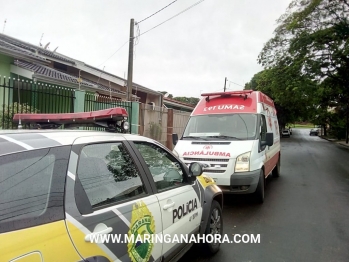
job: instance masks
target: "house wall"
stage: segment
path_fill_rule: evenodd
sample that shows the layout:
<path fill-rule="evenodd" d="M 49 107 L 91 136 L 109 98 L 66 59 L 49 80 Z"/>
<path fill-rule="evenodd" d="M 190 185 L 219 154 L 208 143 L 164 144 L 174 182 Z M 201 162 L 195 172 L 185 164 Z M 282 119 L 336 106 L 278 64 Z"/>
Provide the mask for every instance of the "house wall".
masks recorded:
<path fill-rule="evenodd" d="M 160 95 L 147 94 L 147 97 L 145 103 L 150 104 L 151 102 L 155 103 L 155 106 L 160 106 Z"/>
<path fill-rule="evenodd" d="M 180 138 L 182 136 L 190 116 L 190 113 L 181 111 L 173 110 L 173 115 L 172 122 L 168 122 L 168 118 L 170 120 L 168 113 L 169 111 L 167 108 L 148 105 L 149 104 L 140 104 L 139 119 L 139 134 L 156 140 L 158 141 L 172 150 L 172 133 L 177 133 Z M 168 130 L 170 130 L 171 134 L 168 134 Z"/>
<path fill-rule="evenodd" d="M 10 72 L 11 65 L 13 62 L 13 58 L 2 54 L 0 54 L 0 111 L 2 111 L 4 106 L 8 105 L 11 101 L 12 97 L 11 89 L 5 88 L 4 85 L 8 85 L 8 80 L 11 75 L 11 70 Z"/>
<path fill-rule="evenodd" d="M 191 112 L 186 112 L 174 110 L 173 117 L 173 133 L 177 133 L 179 138 L 182 137 L 184 130 L 187 124 L 190 117 Z"/>
<path fill-rule="evenodd" d="M 13 58 L 2 54 L 0 54 L 0 75 L 2 76 L 9 77 L 10 75 L 10 69 L 12 63 L 13 65 Z"/>
<path fill-rule="evenodd" d="M 125 87 L 119 85 L 113 82 L 111 82 L 107 81 L 109 80 L 103 79 L 103 73 L 102 73 L 98 76 L 91 74 L 88 72 L 81 70 L 78 69 L 74 67 L 68 66 L 67 71 L 67 73 L 73 75 L 77 77 L 79 77 L 79 73 L 80 75 L 80 77 L 93 82 L 101 84 L 105 86 L 107 86 L 117 90 L 124 91 Z M 99 93 L 104 94 L 108 94 L 108 91 L 100 90 L 95 90 Z M 117 94 L 113 93 L 112 96 L 114 97 L 118 97 Z M 119 98 L 121 99 L 122 97 L 120 96 Z"/>
<path fill-rule="evenodd" d="M 167 109 L 165 108 L 156 106 L 154 107 L 148 104 L 141 104 L 140 116 L 139 120 L 141 133 L 140 134 L 158 141 L 166 146 L 167 134 Z"/>

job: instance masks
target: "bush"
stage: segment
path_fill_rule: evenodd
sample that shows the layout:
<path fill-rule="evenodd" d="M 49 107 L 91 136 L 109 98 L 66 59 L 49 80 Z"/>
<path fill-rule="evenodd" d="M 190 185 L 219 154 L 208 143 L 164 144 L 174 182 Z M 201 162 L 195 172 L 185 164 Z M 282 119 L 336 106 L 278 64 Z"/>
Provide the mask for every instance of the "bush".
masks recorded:
<path fill-rule="evenodd" d="M 13 122 L 13 116 L 18 113 L 38 113 L 39 111 L 35 108 L 24 103 L 25 104 L 20 104 L 16 102 L 10 105 L 2 105 L 2 107 L 0 111 L 0 128 L 5 129 L 17 129 L 18 125 L 14 123 Z"/>

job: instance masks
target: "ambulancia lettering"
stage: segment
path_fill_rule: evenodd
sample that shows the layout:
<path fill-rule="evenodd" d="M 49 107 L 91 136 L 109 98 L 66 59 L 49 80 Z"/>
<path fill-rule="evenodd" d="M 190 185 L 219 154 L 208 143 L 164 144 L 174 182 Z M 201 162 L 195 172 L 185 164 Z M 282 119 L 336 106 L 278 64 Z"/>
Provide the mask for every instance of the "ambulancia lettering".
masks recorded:
<path fill-rule="evenodd" d="M 175 209 L 173 209 L 173 223 L 174 223 L 176 218 L 180 219 L 190 213 L 196 209 L 197 209 L 197 202 L 196 198 L 194 199 L 189 201 L 185 204 L 180 205 L 180 206 Z"/>
<path fill-rule="evenodd" d="M 203 150 L 201 151 L 188 151 L 183 153 L 183 156 L 189 156 L 198 155 L 202 156 L 206 155 L 213 156 L 230 157 L 231 157 L 230 153 L 228 152 L 207 151 L 203 151 Z"/>
<path fill-rule="evenodd" d="M 202 110 L 204 111 L 208 111 L 223 110 L 244 110 L 244 105 L 237 105 L 231 104 L 229 105 L 224 105 L 214 106 L 206 107 Z"/>

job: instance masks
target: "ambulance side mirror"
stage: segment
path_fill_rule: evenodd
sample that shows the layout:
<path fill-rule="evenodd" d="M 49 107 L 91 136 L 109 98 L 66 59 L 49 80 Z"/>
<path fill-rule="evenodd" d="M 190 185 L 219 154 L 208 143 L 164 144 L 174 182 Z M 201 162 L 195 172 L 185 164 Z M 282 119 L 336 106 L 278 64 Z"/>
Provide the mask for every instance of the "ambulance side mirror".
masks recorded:
<path fill-rule="evenodd" d="M 178 134 L 174 133 L 172 135 L 172 141 L 174 145 L 176 145 L 178 141 Z"/>
<path fill-rule="evenodd" d="M 261 146 L 272 146 L 274 141 L 273 133 L 266 133 L 266 137 L 265 141 L 261 141 Z"/>

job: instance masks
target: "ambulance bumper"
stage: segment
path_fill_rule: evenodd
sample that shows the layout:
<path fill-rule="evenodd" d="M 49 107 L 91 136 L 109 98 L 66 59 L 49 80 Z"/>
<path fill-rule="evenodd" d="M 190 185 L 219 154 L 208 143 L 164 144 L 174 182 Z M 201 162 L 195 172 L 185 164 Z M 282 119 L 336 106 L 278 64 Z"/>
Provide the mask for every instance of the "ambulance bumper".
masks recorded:
<path fill-rule="evenodd" d="M 256 171 L 247 172 L 235 173 L 231 175 L 230 180 L 230 186 L 219 186 L 223 192 L 223 193 L 238 194 L 245 194 L 254 193 L 257 187 L 259 180 L 260 174 L 260 170 L 254 170 Z"/>

